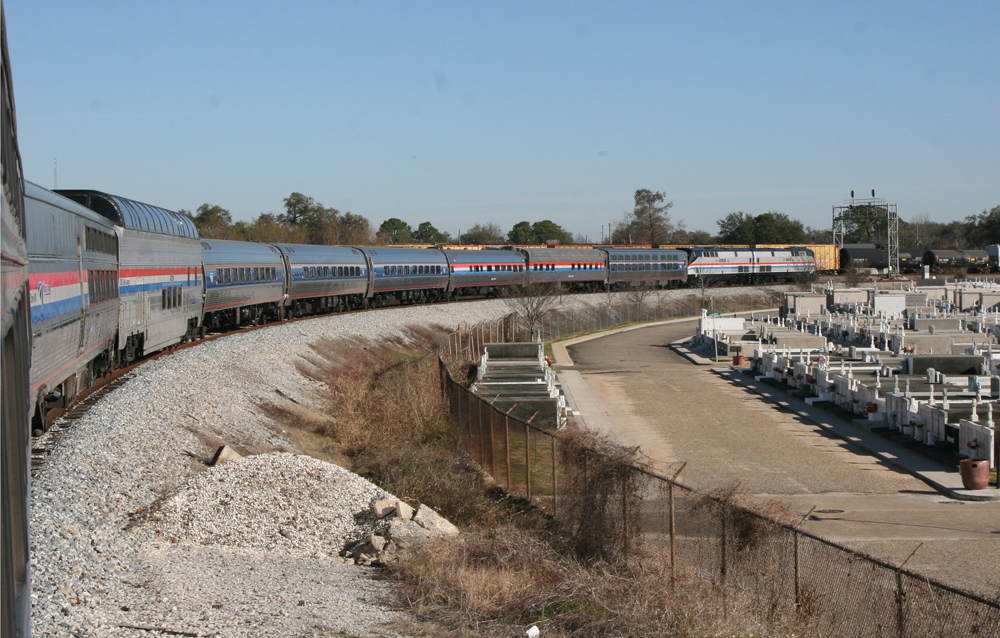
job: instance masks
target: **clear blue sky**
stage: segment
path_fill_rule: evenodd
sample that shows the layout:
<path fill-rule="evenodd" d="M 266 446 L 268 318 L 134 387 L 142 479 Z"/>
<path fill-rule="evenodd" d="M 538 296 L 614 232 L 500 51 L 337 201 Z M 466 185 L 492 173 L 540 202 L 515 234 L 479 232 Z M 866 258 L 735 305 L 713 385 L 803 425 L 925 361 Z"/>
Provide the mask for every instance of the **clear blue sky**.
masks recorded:
<path fill-rule="evenodd" d="M 363 3 L 9 0 L 5 4 L 22 154 L 27 178 L 51 188 L 54 158 L 58 158 L 60 188 L 96 188 L 174 209 L 218 203 L 239 219 L 282 210 L 282 198 L 297 190 L 327 205 L 367 216 L 376 226 L 391 215 L 415 224 L 427 220 L 452 233 L 478 222 L 497 222 L 507 231 L 518 220 L 549 219 L 598 239 L 600 227 L 630 208 L 637 187 L 663 191 L 689 229 L 718 230 L 714 221 L 732 211 L 786 213 L 816 228 L 829 226 L 831 206 L 874 188 L 907 218 L 924 213 L 945 222 L 1000 205 L 1000 2 L 685 3 Z"/>

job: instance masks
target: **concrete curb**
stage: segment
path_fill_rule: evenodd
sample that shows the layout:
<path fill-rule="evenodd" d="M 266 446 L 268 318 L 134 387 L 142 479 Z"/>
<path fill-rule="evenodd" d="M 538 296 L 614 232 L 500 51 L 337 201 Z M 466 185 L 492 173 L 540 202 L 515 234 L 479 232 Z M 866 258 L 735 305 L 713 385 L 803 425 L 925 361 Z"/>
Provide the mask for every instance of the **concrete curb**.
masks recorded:
<path fill-rule="evenodd" d="M 775 399 L 765 396 L 748 380 L 737 377 L 729 381 L 744 387 L 757 394 L 763 400 L 806 420 L 814 425 L 877 458 L 885 463 L 910 474 L 949 498 L 968 501 L 1000 501 L 1000 490 L 989 488 L 982 490 L 970 490 L 960 489 L 947 485 L 936 479 L 929 472 L 918 470 L 899 459 L 904 456 L 915 455 L 916 453 L 885 439 L 877 439 L 887 447 L 895 448 L 904 453 L 896 454 L 877 449 L 865 443 L 862 437 L 849 435 L 828 424 L 823 423 L 809 415 L 809 409 L 818 410 L 800 399 L 778 388 L 768 385 L 768 389 L 780 392 L 791 402 L 801 403 L 802 410 L 783 405 Z M 839 417 L 824 412 L 829 418 L 855 430 L 860 434 L 876 436 Z M 951 470 L 931 459 L 920 457 L 924 462 L 940 467 L 937 472 L 957 476 L 957 472 Z M 735 372 L 727 369 L 713 369 L 712 372 L 720 375 Z"/>
<path fill-rule="evenodd" d="M 688 340 L 682 339 L 669 344 L 669 347 L 678 354 L 692 363 L 696 365 L 718 365 L 722 362 L 715 362 L 708 358 L 702 357 L 693 350 L 686 346 Z"/>
<path fill-rule="evenodd" d="M 567 350 L 568 346 L 598 338 L 638 329 L 669 324 L 697 321 L 700 317 L 695 316 L 633 325 L 605 331 L 598 332 L 551 343 L 555 364 L 565 368 L 575 365 Z M 748 315 L 752 314 L 776 312 L 778 308 L 773 308 L 733 313 L 737 315 Z"/>

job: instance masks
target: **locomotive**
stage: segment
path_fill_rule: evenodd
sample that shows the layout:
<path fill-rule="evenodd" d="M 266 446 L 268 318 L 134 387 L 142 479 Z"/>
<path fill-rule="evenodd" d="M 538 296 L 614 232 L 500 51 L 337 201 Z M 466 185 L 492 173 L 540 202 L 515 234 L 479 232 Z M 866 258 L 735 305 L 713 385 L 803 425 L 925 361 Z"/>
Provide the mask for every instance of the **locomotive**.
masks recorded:
<path fill-rule="evenodd" d="M 162 208 L 94 190 L 51 191 L 26 182 L 25 191 L 31 296 L 33 431 L 45 431 L 47 410 L 68 405 L 76 394 L 105 373 L 151 353 L 220 330 L 324 312 L 501 295 L 514 286 L 548 284 L 572 291 L 614 290 L 637 285 L 670 288 L 705 281 L 747 283 L 784 280 L 816 271 L 816 262 L 810 249 L 739 250 L 630 248 L 525 248 L 508 246 L 478 250 L 368 246 L 358 247 L 246 242 L 200 238 L 191 218 Z"/>

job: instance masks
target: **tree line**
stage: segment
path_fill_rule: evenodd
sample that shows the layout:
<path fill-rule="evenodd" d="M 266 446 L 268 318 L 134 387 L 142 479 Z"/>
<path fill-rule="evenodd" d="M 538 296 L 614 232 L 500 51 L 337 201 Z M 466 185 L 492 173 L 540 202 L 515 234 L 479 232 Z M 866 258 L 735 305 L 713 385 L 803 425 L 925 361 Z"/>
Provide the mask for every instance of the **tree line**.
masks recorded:
<path fill-rule="evenodd" d="M 425 220 L 414 227 L 396 216 L 383 221 L 377 229 L 364 216 L 327 207 L 302 193 L 294 192 L 283 200 L 284 212 L 279 214 L 263 213 L 251 221 L 233 221 L 229 211 L 217 205 L 203 204 L 194 211 L 179 210 L 194 221 L 202 237 L 258 242 L 319 244 L 324 245 L 446 244 L 453 243 L 476 245 L 519 244 L 588 244 L 588 237 L 571 232 L 550 220 L 516 222 L 506 234 L 496 223 L 477 223 L 456 238 Z M 663 192 L 640 189 L 634 193 L 633 207 L 611 225 L 610 242 L 614 244 L 832 244 L 832 230 L 813 229 L 781 212 L 771 211 L 754 216 L 740 211 L 730 213 L 717 221 L 718 233 L 686 230 L 683 221 L 672 219 L 672 204 Z M 900 246 L 904 248 L 933 249 L 970 249 L 1000 242 L 1000 205 L 976 215 L 946 223 L 932 222 L 926 214 L 899 223 Z M 859 207 L 849 214 L 844 243 L 885 244 L 886 223 L 869 219 L 871 211 Z"/>

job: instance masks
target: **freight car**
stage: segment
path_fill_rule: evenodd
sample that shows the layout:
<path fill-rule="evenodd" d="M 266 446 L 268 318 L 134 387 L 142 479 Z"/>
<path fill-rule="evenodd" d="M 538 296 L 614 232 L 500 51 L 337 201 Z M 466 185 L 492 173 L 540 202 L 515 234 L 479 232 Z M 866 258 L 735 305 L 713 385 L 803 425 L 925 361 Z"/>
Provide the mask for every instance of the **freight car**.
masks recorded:
<path fill-rule="evenodd" d="M 965 268 L 970 272 L 979 272 L 988 268 L 989 256 L 987 250 L 927 250 L 923 255 L 922 264 L 936 271 Z"/>
<path fill-rule="evenodd" d="M 877 247 L 873 244 L 845 244 L 840 251 L 840 260 L 841 268 L 844 272 L 854 269 L 884 269 L 889 267 L 888 252 Z"/>

